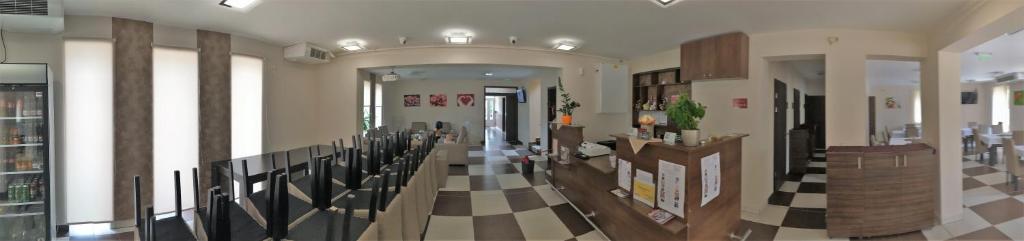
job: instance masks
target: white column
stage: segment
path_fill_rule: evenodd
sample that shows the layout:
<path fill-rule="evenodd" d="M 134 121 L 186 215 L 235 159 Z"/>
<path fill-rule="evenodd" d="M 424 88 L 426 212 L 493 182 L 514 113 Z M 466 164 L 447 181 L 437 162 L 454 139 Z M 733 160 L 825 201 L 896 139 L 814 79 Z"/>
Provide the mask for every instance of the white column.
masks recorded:
<path fill-rule="evenodd" d="M 937 149 L 939 164 L 939 177 L 937 197 L 939 201 L 938 214 L 942 223 L 947 223 L 961 219 L 963 214 L 962 165 L 961 117 L 960 92 L 960 53 L 939 51 L 928 58 L 923 65 L 921 88 L 922 96 L 923 139 Z"/>

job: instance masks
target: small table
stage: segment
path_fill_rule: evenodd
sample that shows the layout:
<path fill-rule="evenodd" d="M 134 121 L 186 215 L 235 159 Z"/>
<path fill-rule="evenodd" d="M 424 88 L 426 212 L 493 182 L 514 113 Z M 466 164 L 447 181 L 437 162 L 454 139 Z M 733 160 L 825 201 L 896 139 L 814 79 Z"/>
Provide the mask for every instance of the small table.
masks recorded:
<path fill-rule="evenodd" d="M 889 145 L 904 145 L 911 144 L 911 139 L 915 139 L 913 138 L 898 138 L 894 137 L 889 139 Z"/>
<path fill-rule="evenodd" d="M 1021 158 L 1024 159 L 1024 145 L 1016 145 L 1016 147 L 1015 147 L 1017 155 Z"/>

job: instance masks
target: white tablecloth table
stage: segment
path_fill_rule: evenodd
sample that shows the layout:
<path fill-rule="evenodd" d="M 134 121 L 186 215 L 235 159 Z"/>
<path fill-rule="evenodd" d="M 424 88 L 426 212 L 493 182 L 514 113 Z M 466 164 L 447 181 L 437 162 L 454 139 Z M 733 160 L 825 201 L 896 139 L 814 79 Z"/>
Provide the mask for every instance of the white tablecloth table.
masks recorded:
<path fill-rule="evenodd" d="M 1017 155 L 1021 158 L 1024 159 L 1024 145 L 1016 145 L 1015 147 Z"/>
<path fill-rule="evenodd" d="M 973 129 L 969 128 L 962 128 L 961 132 L 962 136 L 963 137 L 967 137 L 973 135 Z"/>
<path fill-rule="evenodd" d="M 904 138 L 906 137 L 905 132 L 904 130 L 893 130 L 891 131 L 890 132 L 891 138 Z"/>
<path fill-rule="evenodd" d="M 919 139 L 917 138 L 898 138 L 894 137 L 889 139 L 889 145 L 907 145 L 912 143 L 911 140 L 914 139 Z"/>
<path fill-rule="evenodd" d="M 976 138 L 981 138 L 982 143 L 986 145 L 987 148 L 992 148 L 994 145 L 997 146 L 1001 145 L 1002 142 L 1002 138 L 1008 137 L 1010 136 L 995 134 L 983 134 Z"/>

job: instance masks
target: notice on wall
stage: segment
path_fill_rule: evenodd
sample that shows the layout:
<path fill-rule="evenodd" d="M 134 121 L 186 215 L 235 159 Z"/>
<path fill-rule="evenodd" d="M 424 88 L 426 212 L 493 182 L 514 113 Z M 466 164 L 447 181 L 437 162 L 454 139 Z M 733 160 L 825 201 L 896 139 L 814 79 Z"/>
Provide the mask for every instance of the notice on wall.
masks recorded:
<path fill-rule="evenodd" d="M 720 153 L 714 153 L 714 154 L 701 158 L 701 171 L 702 189 L 701 208 L 714 199 L 720 194 L 721 182 Z"/>
<path fill-rule="evenodd" d="M 631 162 L 627 161 L 623 159 L 618 159 L 618 186 L 623 189 L 627 191 L 631 191 L 632 185 L 632 171 Z"/>
<path fill-rule="evenodd" d="M 636 176 L 633 182 L 633 194 L 634 199 L 651 207 L 655 207 L 655 195 L 656 197 L 655 188 L 653 174 L 639 169 L 636 169 Z"/>
<path fill-rule="evenodd" d="M 662 160 L 659 160 L 658 173 L 658 207 L 681 218 L 684 217 L 685 189 L 685 179 L 686 167 L 682 165 L 677 164 Z"/>

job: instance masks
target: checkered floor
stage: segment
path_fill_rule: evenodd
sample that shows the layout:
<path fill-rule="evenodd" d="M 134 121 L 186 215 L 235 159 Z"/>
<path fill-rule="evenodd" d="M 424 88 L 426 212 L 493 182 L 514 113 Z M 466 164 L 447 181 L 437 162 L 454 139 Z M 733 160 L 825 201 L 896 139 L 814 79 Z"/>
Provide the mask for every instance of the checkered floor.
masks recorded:
<path fill-rule="evenodd" d="M 447 186 L 440 191 L 425 236 L 425 240 L 606 240 L 604 236 L 586 221 L 571 205 L 552 189 L 545 179 L 546 162 L 538 162 L 533 173 L 522 174 L 520 163 L 511 163 L 530 153 L 523 148 L 504 145 L 471 148 L 469 164 L 465 166 L 450 166 Z"/>
<path fill-rule="evenodd" d="M 1014 191 L 1012 185 L 1008 185 L 1005 170 L 1005 161 L 993 167 L 977 162 L 973 156 L 968 156 L 963 159 L 964 218 L 956 222 L 936 226 L 926 230 L 891 236 L 869 238 L 883 240 L 1024 240 L 1024 187 L 1019 191 Z M 826 176 L 826 162 L 822 153 L 816 153 L 805 175 L 790 175 L 780 189 L 771 195 L 768 205 L 759 214 L 743 213 L 742 230 L 748 228 L 752 230 L 749 240 L 836 240 L 828 238 L 825 230 Z"/>

